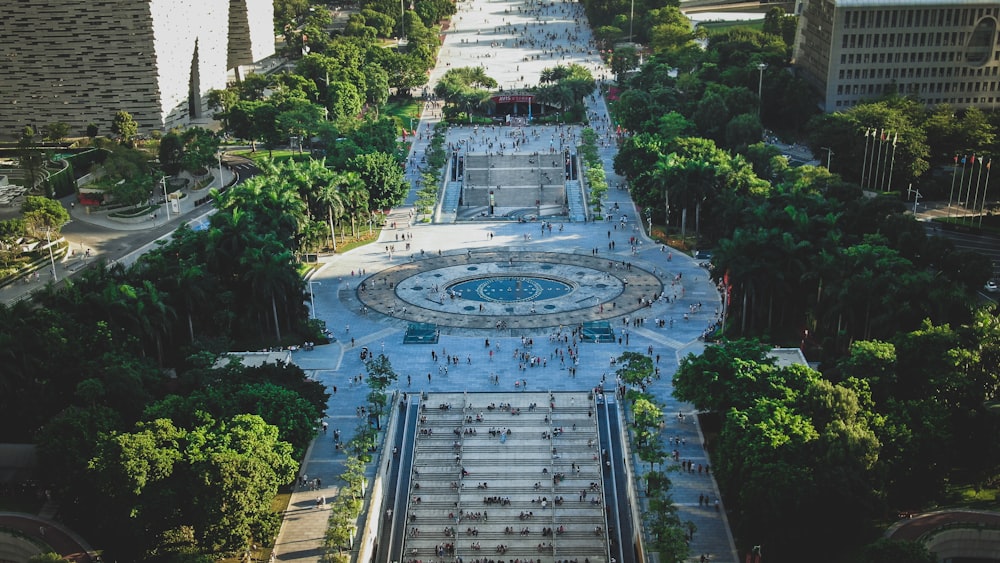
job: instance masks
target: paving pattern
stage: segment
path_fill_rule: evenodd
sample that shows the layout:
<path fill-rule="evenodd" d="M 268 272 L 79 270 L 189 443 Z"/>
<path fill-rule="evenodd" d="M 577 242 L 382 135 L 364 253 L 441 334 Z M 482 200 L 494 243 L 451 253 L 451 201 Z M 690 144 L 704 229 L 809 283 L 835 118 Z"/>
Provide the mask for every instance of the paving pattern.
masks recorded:
<path fill-rule="evenodd" d="M 428 323 L 467 329 L 495 329 L 499 322 L 513 330 L 577 325 L 585 322 L 614 319 L 636 314 L 663 293 L 663 282 L 651 273 L 623 260 L 577 254 L 512 250 L 479 250 L 431 257 L 396 266 L 369 276 L 357 290 L 360 301 L 372 310 L 407 321 Z M 498 301 L 476 301 L 456 295 L 447 288 L 457 282 L 491 276 L 531 277 L 538 276 L 564 281 L 572 289 L 562 297 L 544 300 Z"/>
<path fill-rule="evenodd" d="M 326 419 L 330 429 L 313 442 L 300 473 L 323 478 L 320 490 L 303 487 L 296 491 L 275 548 L 279 561 L 319 561 L 329 513 L 316 498 L 336 494 L 336 477 L 344 468 L 344 454 L 335 447 L 331 434 L 338 428 L 347 440 L 364 420 L 356 410 L 367 402 L 361 348 L 387 355 L 399 377 L 393 390 L 403 393 L 489 392 L 521 397 L 536 391 L 576 393 L 617 382 L 612 359 L 627 351 L 651 354 L 659 374 L 646 388 L 665 408 L 664 449 L 678 454 L 667 466 L 691 468 L 671 473 L 671 494 L 681 520 L 695 523 L 690 561 L 739 561 L 713 477 L 697 468 L 710 464 L 692 407 L 673 398 L 670 381 L 680 359 L 703 348 L 698 336 L 722 314 L 720 295 L 706 272 L 688 256 L 650 241 L 642 228 L 646 224 L 613 168 L 616 135 L 599 92 L 585 100 L 590 127 L 595 131 L 610 190 L 602 203 L 601 220 L 568 222 L 543 231 L 541 223 L 482 219 L 458 223 L 456 213 L 443 208 L 437 223 L 414 222 L 415 189 L 410 192 L 403 206 L 392 211 L 378 243 L 323 259 L 324 265 L 310 280 L 317 315 L 338 338 L 333 344 L 295 353 L 294 361 L 332 392 Z M 558 64 L 584 63 L 603 81 L 610 74 L 600 63 L 579 3 L 524 0 L 470 0 L 459 2 L 453 28 L 447 32 L 437 68 L 432 72 L 428 92 L 448 68 L 482 65 L 507 91 L 538 83 L 541 72 Z M 524 140 L 512 151 L 526 154 L 559 151 L 579 140 L 579 126 L 526 126 L 518 136 L 503 127 L 452 126 L 447 132 L 446 145 L 471 154 L 495 154 L 514 137 Z M 558 278 L 574 287 L 568 296 L 536 302 L 534 314 L 529 303 L 451 298 L 446 289 L 454 282 L 478 276 L 494 276 L 511 269 L 513 259 L 519 275 Z M 433 129 L 441 118 L 441 103 L 428 100 L 423 109 L 406 168 L 407 179 L 417 181 Z M 581 322 L 604 319 L 612 325 L 618 340 L 613 344 L 581 343 L 571 332 Z M 436 344 L 403 344 L 407 324 L 434 323 L 441 329 Z M 502 559 L 481 538 L 482 559 Z M 390 452 L 379 451 L 370 471 L 385 466 Z M 631 453 L 626 461 L 640 473 L 649 467 Z M 538 558 L 536 552 L 502 560 Z M 638 306 L 640 296 L 652 301 L 645 307 Z M 528 349 L 537 362 L 523 361 Z M 631 273 L 617 267 L 621 263 L 631 264 Z M 646 499 L 640 499 L 639 512 L 647 509 Z M 436 305 L 429 288 L 437 286 Z M 660 292 L 670 299 L 652 299 Z"/>
<path fill-rule="evenodd" d="M 608 552 L 601 468 L 593 396 L 583 392 L 553 394 L 534 392 L 511 396 L 498 393 L 435 393 L 422 401 L 415 442 L 403 554 L 408 562 L 458 556 L 472 561 L 479 557 L 530 558 L 537 563 L 576 558 L 597 563 L 608 561 Z"/>

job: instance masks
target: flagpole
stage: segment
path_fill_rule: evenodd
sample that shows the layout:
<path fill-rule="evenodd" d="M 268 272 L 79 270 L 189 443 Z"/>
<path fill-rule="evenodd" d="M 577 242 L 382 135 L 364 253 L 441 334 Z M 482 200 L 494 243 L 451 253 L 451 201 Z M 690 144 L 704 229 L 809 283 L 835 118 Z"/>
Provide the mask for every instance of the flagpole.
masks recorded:
<path fill-rule="evenodd" d="M 949 199 L 948 213 L 948 217 L 951 218 L 951 208 L 953 199 L 954 191 L 955 181 L 957 174 L 958 155 L 956 154 L 954 158 L 953 177 Z"/>
<path fill-rule="evenodd" d="M 892 148 L 892 154 L 890 167 L 889 172 L 889 178 L 888 187 L 892 188 L 891 187 L 892 183 L 892 179 L 894 167 L 894 160 L 896 147 L 898 140 L 898 132 L 896 132 L 893 139 Z"/>
<path fill-rule="evenodd" d="M 980 169 L 979 167 L 979 173 L 976 182 L 976 189 L 975 196 L 973 200 L 973 214 L 976 210 L 976 203 L 978 200 L 980 184 L 980 181 L 982 177 L 982 171 L 983 163 L 981 157 L 979 160 Z M 975 217 L 973 217 L 969 224 L 971 224 Z"/>
<path fill-rule="evenodd" d="M 866 128 L 865 139 L 865 147 L 863 160 L 862 164 L 861 179 L 861 186 L 864 187 L 865 183 L 865 178 L 866 166 L 868 158 L 868 152 L 870 133 L 870 128 Z"/>
<path fill-rule="evenodd" d="M 966 170 L 967 156 L 963 155 L 961 160 L 962 166 L 962 175 L 959 180 L 959 192 L 958 197 L 956 203 L 961 205 L 962 199 L 962 193 L 964 182 L 964 178 Z"/>
<path fill-rule="evenodd" d="M 970 170 L 970 180 L 968 185 L 967 194 L 966 211 L 969 208 L 968 203 L 968 198 L 971 197 L 972 193 L 971 189 L 972 185 L 973 177 L 975 174 L 975 170 Z M 975 154 L 973 154 L 970 160 L 970 164 L 974 166 L 975 162 Z"/>
<path fill-rule="evenodd" d="M 984 184 L 983 197 L 983 202 L 980 213 L 978 226 L 981 228 L 984 213 L 985 203 L 987 195 L 989 178 L 990 174 L 990 170 L 992 159 L 986 164 L 987 174 L 986 180 Z"/>
<path fill-rule="evenodd" d="M 889 149 L 887 145 L 885 152 L 884 161 L 881 168 L 882 172 L 880 183 L 882 187 L 882 191 L 887 191 L 888 187 L 885 182 L 886 170 L 888 164 L 889 156 Z M 890 137 L 887 133 L 885 142 L 888 143 Z"/>
<path fill-rule="evenodd" d="M 875 162 L 875 171 L 874 176 L 872 179 L 875 185 L 874 189 L 879 191 L 879 187 L 877 185 L 878 181 L 879 169 L 881 167 L 882 153 L 882 147 L 884 144 L 885 137 L 884 128 L 880 134 L 878 138 L 878 156 Z"/>
<path fill-rule="evenodd" d="M 872 132 L 873 144 L 871 156 L 871 160 L 869 164 L 868 177 L 868 181 L 866 186 L 863 187 L 871 190 L 871 183 L 872 171 L 875 167 L 875 156 L 877 151 L 878 145 L 878 130 L 874 128 Z"/>

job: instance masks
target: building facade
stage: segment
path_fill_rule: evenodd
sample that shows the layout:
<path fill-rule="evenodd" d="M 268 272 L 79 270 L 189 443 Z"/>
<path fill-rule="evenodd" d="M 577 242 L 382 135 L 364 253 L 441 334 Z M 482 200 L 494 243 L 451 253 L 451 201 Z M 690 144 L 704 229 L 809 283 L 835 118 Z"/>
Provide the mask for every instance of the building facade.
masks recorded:
<path fill-rule="evenodd" d="M 107 133 L 115 113 L 121 109 L 131 113 L 140 126 L 140 133 L 168 129 L 208 115 L 205 100 L 208 90 L 225 88 L 228 70 L 257 61 L 274 53 L 273 12 L 272 0 L 14 0 L 5 3 L 0 29 L 0 138 L 16 138 L 26 125 L 38 130 L 46 124 L 61 121 L 71 125 L 71 135 L 82 135 L 89 123 L 97 123 L 100 133 Z"/>
<path fill-rule="evenodd" d="M 979 107 L 992 110 L 1000 99 L 1000 49 L 998 45 L 998 22 L 1000 2 L 994 0 L 801 0 L 796 9 L 800 17 L 794 49 L 793 61 L 802 76 L 819 91 L 825 112 L 839 111 L 892 92 L 913 96 L 929 105 L 948 103 L 957 108 Z"/>

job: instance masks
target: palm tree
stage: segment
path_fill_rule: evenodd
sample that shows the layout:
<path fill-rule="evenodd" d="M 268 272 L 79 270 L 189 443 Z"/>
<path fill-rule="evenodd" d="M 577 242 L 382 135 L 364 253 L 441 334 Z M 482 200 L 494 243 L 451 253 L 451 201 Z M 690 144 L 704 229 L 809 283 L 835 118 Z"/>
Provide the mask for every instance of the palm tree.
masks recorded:
<path fill-rule="evenodd" d="M 266 185 L 263 189 L 255 209 L 255 215 L 259 222 L 258 231 L 264 233 L 272 232 L 277 235 L 278 239 L 292 248 L 297 250 L 301 232 L 307 221 L 307 205 L 292 185 L 284 182 L 280 183 L 274 182 Z"/>
<path fill-rule="evenodd" d="M 339 180 L 340 174 L 338 174 L 335 180 L 321 187 L 317 195 L 317 202 L 326 206 L 330 231 L 330 238 L 333 251 L 337 251 L 335 232 L 334 228 L 335 218 L 339 223 L 339 219 L 345 214 L 346 209 L 343 195 L 336 180 Z"/>
<path fill-rule="evenodd" d="M 221 210 L 210 218 L 211 228 L 208 235 L 209 241 L 208 247 L 209 251 L 208 264 L 211 270 L 215 272 L 223 283 L 231 283 L 239 270 L 238 265 L 241 258 L 248 245 L 250 238 L 254 232 L 250 214 L 239 208 Z"/>
<path fill-rule="evenodd" d="M 341 186 L 342 194 L 342 198 L 348 215 L 350 216 L 352 229 L 352 235 L 356 240 L 358 237 L 356 222 L 359 217 L 367 216 L 369 212 L 368 206 L 369 198 L 369 193 L 360 178 L 360 176 L 356 176 L 356 180 Z"/>
<path fill-rule="evenodd" d="M 283 246 L 273 234 L 267 234 L 245 253 L 242 263 L 245 268 L 243 276 L 249 287 L 256 303 L 261 299 L 270 299 L 276 339 L 281 342 L 280 323 L 277 306 L 279 299 L 285 304 L 293 289 L 297 287 L 301 294 L 301 280 L 298 276 L 293 264 L 293 254 Z"/>
<path fill-rule="evenodd" d="M 194 324 L 193 320 L 195 312 L 199 310 L 207 302 L 208 292 L 204 266 L 187 257 L 179 265 L 180 269 L 174 279 L 175 286 L 178 292 L 182 297 L 185 306 L 189 332 L 190 342 L 195 342 Z"/>

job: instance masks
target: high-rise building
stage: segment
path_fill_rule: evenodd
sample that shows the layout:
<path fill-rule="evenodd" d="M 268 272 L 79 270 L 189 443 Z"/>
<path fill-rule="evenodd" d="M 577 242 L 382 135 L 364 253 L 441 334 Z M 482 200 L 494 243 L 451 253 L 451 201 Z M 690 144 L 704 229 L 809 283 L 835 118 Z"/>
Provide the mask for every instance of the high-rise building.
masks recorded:
<path fill-rule="evenodd" d="M 0 26 L 0 137 L 17 137 L 26 125 L 37 129 L 56 121 L 70 123 L 72 134 L 82 134 L 89 122 L 98 124 L 100 132 L 107 133 L 115 113 L 122 109 L 132 114 L 143 132 L 168 129 L 207 115 L 205 96 L 209 90 L 225 88 L 228 70 L 259 61 L 274 53 L 273 0 L 14 0 L 4 3 Z"/>
<path fill-rule="evenodd" d="M 892 92 L 913 96 L 929 105 L 948 103 L 958 108 L 977 107 L 992 110 L 1000 99 L 1000 50 L 998 46 L 998 20 L 1000 4 L 997 0 L 800 0 L 796 10 L 800 18 L 794 50 L 794 62 L 804 78 L 819 90 L 824 111 L 831 112 L 841 110 Z"/>

